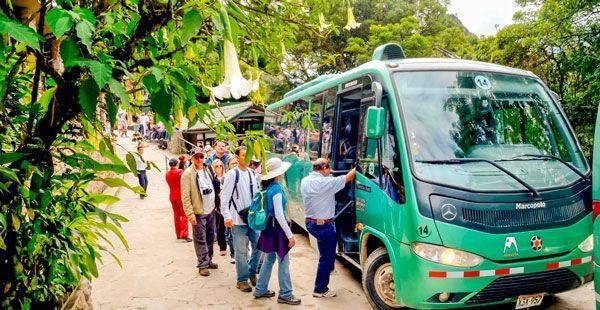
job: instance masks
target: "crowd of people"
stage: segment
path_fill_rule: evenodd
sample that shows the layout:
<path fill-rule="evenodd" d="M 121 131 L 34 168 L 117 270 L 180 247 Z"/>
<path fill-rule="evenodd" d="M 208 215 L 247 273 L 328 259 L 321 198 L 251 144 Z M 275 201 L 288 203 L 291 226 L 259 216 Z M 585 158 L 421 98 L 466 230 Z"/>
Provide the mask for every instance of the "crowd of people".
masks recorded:
<path fill-rule="evenodd" d="M 201 276 L 211 276 L 211 270 L 220 268 L 213 260 L 215 242 L 219 248 L 219 255 L 225 256 L 229 247 L 231 263 L 235 264 L 237 289 L 243 292 L 252 292 L 256 299 L 273 297 L 277 294 L 268 288 L 273 266 L 278 262 L 278 280 L 279 286 L 278 303 L 297 305 L 301 303 L 300 299 L 294 296 L 292 286 L 289 251 L 295 246 L 296 241 L 286 217 L 287 197 L 279 179 L 292 165 L 277 158 L 267 160 L 264 174 L 259 161 L 245 162 L 246 150 L 243 146 L 231 151 L 225 141 L 217 141 L 213 149 L 210 145 L 194 147 L 188 161 L 185 155 L 168 160 L 170 168 L 165 177 L 170 189 L 169 198 L 173 208 L 175 232 L 178 239 L 193 243 L 196 256 L 196 267 Z M 351 170 L 348 174 L 336 177 L 330 176 L 331 168 L 328 160 L 321 158 L 313 162 L 313 171 L 301 181 L 301 192 L 306 212 L 306 228 L 316 238 L 320 255 L 315 283 L 312 295 L 317 298 L 337 296 L 335 292 L 329 289 L 329 277 L 334 268 L 336 244 L 336 235 L 333 220 L 335 209 L 335 194 L 354 178 L 355 170 Z M 261 231 L 254 230 L 248 224 L 247 211 L 252 203 L 254 195 L 261 192 L 263 196 L 265 209 L 268 216 L 266 228 Z M 143 155 L 143 149 L 139 147 L 136 160 L 140 185 L 146 190 L 147 184 Z M 191 238 L 188 223 L 192 225 Z"/>

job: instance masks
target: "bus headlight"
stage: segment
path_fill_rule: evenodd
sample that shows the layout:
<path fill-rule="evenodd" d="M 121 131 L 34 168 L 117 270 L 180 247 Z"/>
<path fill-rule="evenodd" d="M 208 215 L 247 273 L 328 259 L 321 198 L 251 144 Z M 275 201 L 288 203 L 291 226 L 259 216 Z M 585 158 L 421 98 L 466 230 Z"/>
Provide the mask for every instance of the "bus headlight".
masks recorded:
<path fill-rule="evenodd" d="M 593 234 L 592 234 L 586 238 L 583 242 L 578 245 L 579 249 L 583 252 L 589 252 L 593 250 L 594 246 Z"/>
<path fill-rule="evenodd" d="M 411 246 L 415 254 L 424 259 L 434 262 L 446 265 L 460 267 L 473 267 L 478 265 L 484 260 L 480 256 L 463 251 L 446 247 L 423 243 L 415 242 Z"/>

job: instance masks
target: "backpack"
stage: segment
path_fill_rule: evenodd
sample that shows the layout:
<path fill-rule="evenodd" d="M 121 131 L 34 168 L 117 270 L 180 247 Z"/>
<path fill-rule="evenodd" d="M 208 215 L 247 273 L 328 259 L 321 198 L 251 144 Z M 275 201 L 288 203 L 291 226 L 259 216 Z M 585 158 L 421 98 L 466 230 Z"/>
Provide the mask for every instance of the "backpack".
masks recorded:
<path fill-rule="evenodd" d="M 265 206 L 265 202 L 264 197 L 266 194 L 266 190 L 260 191 L 254 195 L 251 203 L 249 207 L 248 218 L 247 222 L 250 228 L 256 231 L 263 231 L 266 227 L 268 215 Z"/>
<path fill-rule="evenodd" d="M 249 206 L 244 208 L 240 210 L 236 204 L 234 199 L 233 198 L 233 193 L 228 207 L 231 208 L 232 203 L 234 207 L 242 221 L 246 224 L 248 224 L 248 220 Z M 235 177 L 234 188 L 233 192 L 236 193 L 239 199 L 239 195 L 237 187 L 239 179 L 239 169 L 235 168 Z M 251 197 L 254 197 L 253 184 L 252 179 L 254 178 L 251 173 L 249 168 L 248 172 L 250 184 L 250 189 Z"/>

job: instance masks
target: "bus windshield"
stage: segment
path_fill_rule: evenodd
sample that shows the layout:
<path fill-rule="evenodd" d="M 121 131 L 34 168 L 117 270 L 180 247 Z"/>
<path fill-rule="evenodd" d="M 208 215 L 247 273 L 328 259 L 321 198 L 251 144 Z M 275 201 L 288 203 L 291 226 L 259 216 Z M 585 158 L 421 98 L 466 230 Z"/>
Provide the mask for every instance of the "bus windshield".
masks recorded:
<path fill-rule="evenodd" d="M 538 189 L 560 187 L 574 182 L 587 172 L 588 166 L 578 148 L 571 132 L 549 95 L 538 80 L 528 77 L 496 73 L 468 71 L 425 71 L 421 72 L 398 72 L 394 73 L 406 130 L 407 146 L 410 151 L 416 176 L 425 180 L 478 191 L 503 191 L 526 190 L 523 186 Z M 469 158 L 487 160 L 456 160 Z M 498 164 L 490 166 L 489 161 Z"/>

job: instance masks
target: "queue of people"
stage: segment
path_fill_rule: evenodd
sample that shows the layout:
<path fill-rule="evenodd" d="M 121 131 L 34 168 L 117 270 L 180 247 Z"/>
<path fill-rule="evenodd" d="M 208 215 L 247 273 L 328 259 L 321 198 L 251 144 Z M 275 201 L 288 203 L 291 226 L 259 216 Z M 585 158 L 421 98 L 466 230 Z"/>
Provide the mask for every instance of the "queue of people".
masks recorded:
<path fill-rule="evenodd" d="M 236 288 L 243 292 L 252 292 L 255 299 L 275 297 L 276 293 L 268 288 L 273 267 L 277 261 L 279 290 L 277 303 L 297 305 L 302 301 L 293 295 L 289 251 L 297 244 L 286 218 L 287 198 L 279 179 L 292 165 L 277 158 L 269 159 L 262 174 L 259 161 L 245 162 L 246 149 L 238 146 L 232 154 L 227 153 L 227 143 L 218 140 L 212 153 L 208 153 L 206 148 L 196 147 L 191 154 L 189 166 L 185 156 L 169 160 L 170 169 L 165 176 L 170 189 L 170 201 L 173 208 L 176 238 L 194 243 L 198 271 L 201 276 L 210 276 L 210 270 L 220 268 L 213 262 L 215 241 L 220 255 L 225 256 L 229 246 L 232 262 L 236 270 Z M 313 294 L 314 298 L 335 297 L 337 293 L 329 288 L 329 278 L 335 262 L 336 236 L 333 220 L 335 211 L 335 194 L 355 178 L 355 168 L 345 175 L 336 177 L 330 176 L 331 168 L 327 159 L 319 158 L 313 164 L 313 171 L 302 180 L 300 190 L 305 207 L 307 231 L 318 240 L 319 258 Z M 257 232 L 248 225 L 245 210 L 250 207 L 254 194 L 262 191 L 266 213 L 268 217 L 266 228 Z M 192 226 L 192 239 L 189 238 L 188 221 Z"/>

